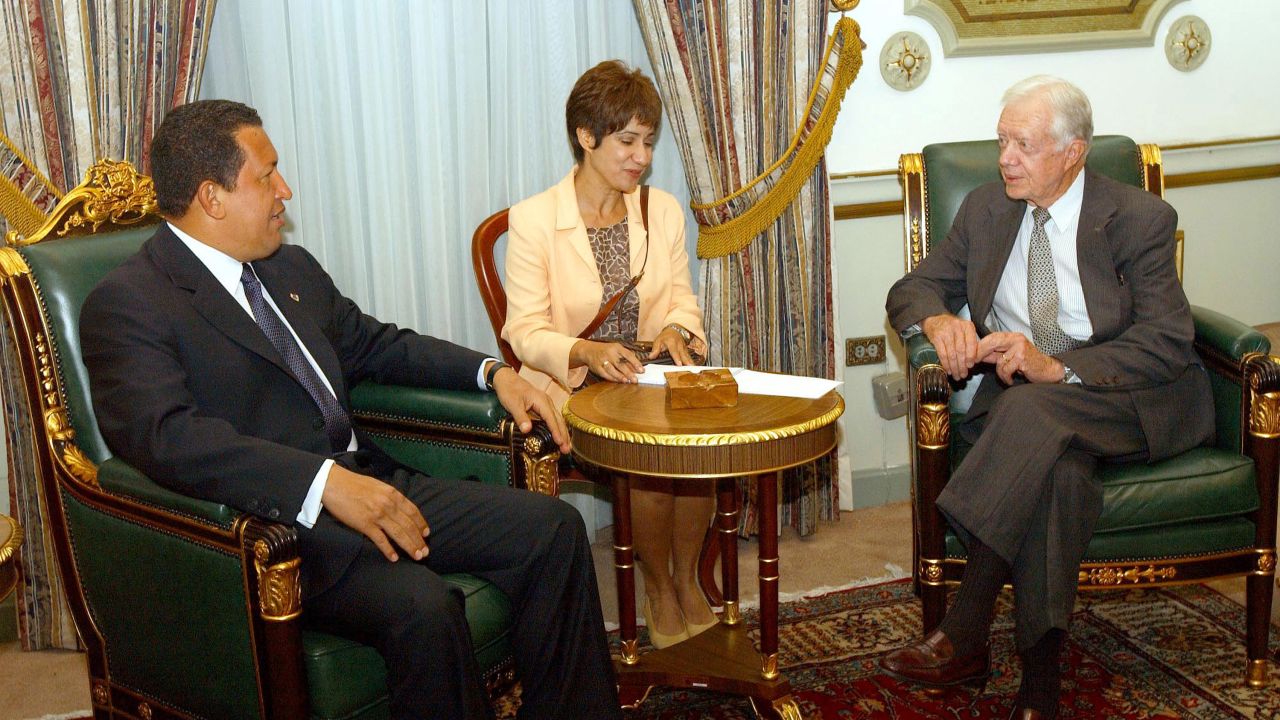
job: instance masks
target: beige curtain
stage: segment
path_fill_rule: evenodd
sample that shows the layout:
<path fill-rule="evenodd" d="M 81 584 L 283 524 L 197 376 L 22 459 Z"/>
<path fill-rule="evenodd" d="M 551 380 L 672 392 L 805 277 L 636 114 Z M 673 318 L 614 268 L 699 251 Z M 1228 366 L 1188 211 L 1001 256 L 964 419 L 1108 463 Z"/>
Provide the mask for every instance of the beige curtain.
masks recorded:
<path fill-rule="evenodd" d="M 11 228 L 26 235 L 38 227 L 61 195 L 79 183 L 92 163 L 101 158 L 126 159 L 145 172 L 150 139 L 169 108 L 196 98 L 215 0 L 7 0 L 0 4 L 0 55 L 10 62 L 0 67 L 0 136 L 0 210 Z M 44 517 L 47 500 L 34 475 L 28 412 L 20 392 L 8 332 L 2 332 L 4 400 L 11 509 L 27 535 L 20 554 L 23 577 L 18 597 L 20 638 L 25 649 L 76 648 L 78 641 L 64 601 Z"/>
<path fill-rule="evenodd" d="M 713 362 L 762 370 L 831 378 L 834 372 L 830 207 L 823 153 L 844 93 L 862 65 L 859 28 L 853 20 L 842 17 L 828 37 L 828 0 L 633 0 L 689 184 L 695 218 L 699 225 L 698 255 L 703 258 L 699 296 L 705 312 Z M 784 474 L 781 519 L 805 536 L 816 531 L 818 519 L 838 519 L 839 497 L 834 456 Z M 758 512 L 750 499 L 743 515 L 742 532 L 756 532 Z"/>

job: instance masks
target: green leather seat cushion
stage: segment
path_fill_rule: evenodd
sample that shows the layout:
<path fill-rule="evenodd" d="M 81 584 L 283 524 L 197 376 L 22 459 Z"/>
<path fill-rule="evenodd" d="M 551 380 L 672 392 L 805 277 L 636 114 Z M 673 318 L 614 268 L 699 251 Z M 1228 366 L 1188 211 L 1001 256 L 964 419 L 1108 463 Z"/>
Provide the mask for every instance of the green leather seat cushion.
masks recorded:
<path fill-rule="evenodd" d="M 1180 525 L 1143 528 L 1124 532 L 1095 534 L 1086 550 L 1083 561 L 1090 562 L 1150 560 L 1229 551 L 1252 547 L 1255 540 L 1255 527 L 1253 522 L 1243 516 L 1195 523 L 1185 523 Z M 947 558 L 965 558 L 966 554 L 964 546 L 949 527 L 945 540 Z"/>
<path fill-rule="evenodd" d="M 380 655 L 371 647 L 321 632 L 304 631 L 302 636 L 303 654 L 309 688 L 311 717 L 321 719 L 386 717 L 387 690 L 386 667 Z M 500 667 L 511 654 L 509 631 L 511 626 L 511 607 L 509 599 L 495 585 L 471 575 L 452 574 L 444 576 L 447 581 L 461 589 L 465 596 L 465 609 L 480 671 L 487 676 Z"/>
<path fill-rule="evenodd" d="M 1104 497 L 1103 510 L 1086 554 L 1085 560 L 1167 557 L 1252 546 L 1255 526 L 1246 516 L 1259 508 L 1253 461 L 1246 456 L 1215 448 L 1201 447 L 1157 463 L 1104 464 L 1099 471 Z M 947 556 L 963 557 L 963 548 L 948 530 Z M 963 452 L 957 443 L 953 445 L 962 457 Z"/>
<path fill-rule="evenodd" d="M 1151 464 L 1106 464 L 1099 471 L 1104 493 L 1104 510 L 1094 534 L 1114 533 L 1146 528 L 1198 522 L 1239 516 L 1256 511 L 1259 506 L 1253 462 L 1249 457 L 1209 447 L 1200 447 L 1163 461 Z"/>

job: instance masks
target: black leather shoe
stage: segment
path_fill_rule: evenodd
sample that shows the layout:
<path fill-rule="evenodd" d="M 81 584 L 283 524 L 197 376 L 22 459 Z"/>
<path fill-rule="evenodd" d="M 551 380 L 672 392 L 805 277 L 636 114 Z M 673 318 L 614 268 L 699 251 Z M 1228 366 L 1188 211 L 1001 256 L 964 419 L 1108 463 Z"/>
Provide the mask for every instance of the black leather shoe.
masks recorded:
<path fill-rule="evenodd" d="M 988 645 L 967 656 L 957 657 L 952 642 L 940 631 L 936 630 L 922 641 L 891 652 L 881 659 L 880 664 L 883 670 L 890 675 L 899 679 L 931 687 L 944 687 L 974 681 L 984 680 L 990 674 L 990 651 Z"/>
<path fill-rule="evenodd" d="M 1044 720 L 1043 714 L 1036 710 L 1029 708 L 1023 708 L 1015 707 L 1009 716 L 1009 720 Z"/>

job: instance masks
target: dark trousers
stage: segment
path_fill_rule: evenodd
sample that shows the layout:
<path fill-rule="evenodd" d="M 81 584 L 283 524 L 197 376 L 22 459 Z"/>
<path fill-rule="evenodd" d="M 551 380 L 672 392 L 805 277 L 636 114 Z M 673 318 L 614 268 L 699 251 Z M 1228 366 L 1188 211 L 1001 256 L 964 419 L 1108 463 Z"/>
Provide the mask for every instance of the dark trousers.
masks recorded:
<path fill-rule="evenodd" d="M 975 536 L 1011 564 L 1018 648 L 1025 651 L 1051 628 L 1067 629 L 1078 586 L 1078 569 L 1102 509 L 1102 489 L 1095 472 L 1100 461 L 1146 461 L 1149 450 L 1132 397 L 1128 392 L 1091 390 L 1078 385 L 1021 383 L 1005 389 L 983 387 L 979 392 L 996 390 L 987 411 L 966 419 L 957 432 L 974 444 L 939 497 L 938 506 L 964 541 Z M 1185 450 L 1205 442 L 1212 434 L 1212 417 L 1207 382 L 1199 368 L 1190 370 L 1198 376 L 1180 381 L 1204 382 L 1205 407 L 1189 411 L 1181 444 Z"/>
<path fill-rule="evenodd" d="M 467 572 L 491 581 L 511 599 L 514 614 L 513 643 L 517 676 L 522 684 L 521 718 L 620 718 L 615 679 L 607 645 L 588 539 L 580 515 L 568 504 L 536 493 L 469 482 L 431 478 L 400 470 L 387 479 L 420 508 L 430 527 L 428 558 L 416 563 L 404 557 L 392 564 L 368 541 L 338 584 L 303 604 L 308 626 L 371 645 L 387 660 L 392 718 L 487 718 L 493 716 L 474 657 L 461 594 L 440 578 L 443 573 Z"/>

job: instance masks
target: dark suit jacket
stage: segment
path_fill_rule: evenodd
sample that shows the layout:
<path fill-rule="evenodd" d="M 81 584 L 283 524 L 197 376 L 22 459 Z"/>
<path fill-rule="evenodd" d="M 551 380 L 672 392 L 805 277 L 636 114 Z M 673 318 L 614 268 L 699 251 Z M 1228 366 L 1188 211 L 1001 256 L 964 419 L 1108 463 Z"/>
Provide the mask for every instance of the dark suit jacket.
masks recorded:
<path fill-rule="evenodd" d="M 98 425 L 112 452 L 162 484 L 182 492 L 285 523 L 294 523 L 310 486 L 323 461 L 332 454 L 320 411 L 255 322 L 165 224 L 139 251 L 111 273 L 88 295 L 80 317 L 81 338 Z M 456 389 L 476 389 L 476 373 L 485 355 L 375 320 L 340 293 L 314 258 L 301 247 L 283 246 L 270 258 L 254 263 L 258 276 L 327 377 L 343 407 L 349 408 L 348 389 L 363 380 Z M 298 527 L 303 563 L 303 589 L 309 595 L 324 590 L 341 575 L 364 540 L 324 512 L 313 529 Z M 338 460 L 355 470 L 384 477 L 396 465 L 359 434 L 361 469 L 349 453 Z"/>
<path fill-rule="evenodd" d="M 1202 401 L 1203 384 L 1178 382 L 1190 366 L 1201 364 L 1193 348 L 1194 327 L 1187 300 L 1176 273 L 1174 233 L 1178 217 L 1172 207 L 1151 193 L 1087 171 L 1078 228 L 1077 251 L 1083 294 L 1094 332 L 1089 345 L 1056 356 L 1079 376 L 1085 387 L 1132 392 L 1153 460 L 1184 450 L 1178 425 L 1186 423 L 1185 413 Z M 980 337 L 992 332 L 985 324 L 1027 204 L 1007 198 L 1002 182 L 981 186 L 966 197 L 945 240 L 931 251 L 916 269 L 893 285 L 886 304 L 891 324 L 900 332 L 932 315 L 957 311 L 967 303 Z M 974 399 L 969 415 L 983 413 L 998 391 L 996 374 L 989 372 Z"/>

